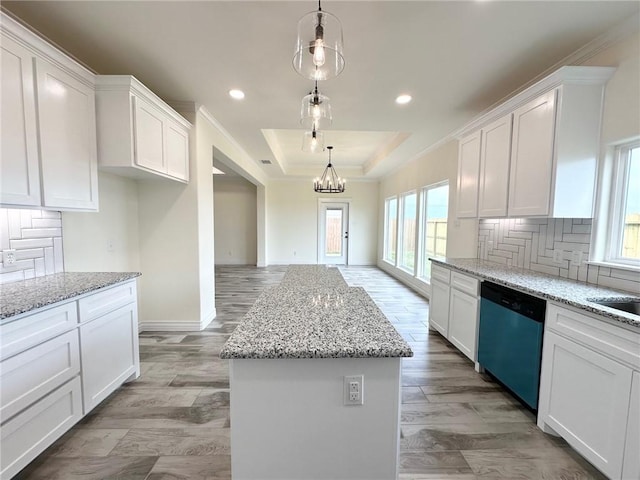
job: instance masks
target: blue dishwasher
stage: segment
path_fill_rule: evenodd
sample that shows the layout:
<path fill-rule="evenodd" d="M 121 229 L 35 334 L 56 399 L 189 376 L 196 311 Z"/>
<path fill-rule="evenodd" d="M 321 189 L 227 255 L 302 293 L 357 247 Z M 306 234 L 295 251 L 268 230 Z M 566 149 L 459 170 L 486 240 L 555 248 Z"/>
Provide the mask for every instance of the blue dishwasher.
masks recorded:
<path fill-rule="evenodd" d="M 537 410 L 544 321 L 546 301 L 490 282 L 482 282 L 481 287 L 481 299 L 478 348 L 478 362 L 483 367 L 532 409 Z"/>

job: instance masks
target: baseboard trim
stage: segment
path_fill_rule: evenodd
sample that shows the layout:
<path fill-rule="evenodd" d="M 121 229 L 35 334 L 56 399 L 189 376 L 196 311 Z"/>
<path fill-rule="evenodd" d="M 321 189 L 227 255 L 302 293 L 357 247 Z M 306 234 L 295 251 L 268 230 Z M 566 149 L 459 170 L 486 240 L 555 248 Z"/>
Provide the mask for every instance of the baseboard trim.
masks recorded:
<path fill-rule="evenodd" d="M 416 279 L 412 276 L 395 267 L 390 265 L 381 259 L 377 266 L 386 273 L 398 280 L 405 285 L 428 300 L 430 297 L 430 285 L 426 283 Z"/>
<path fill-rule="evenodd" d="M 214 320 L 217 314 L 215 307 L 214 308 L 210 314 L 205 317 L 205 318 L 201 320 L 200 325 L 200 330 L 204 330 L 206 327 L 210 325 L 213 320 Z"/>
<path fill-rule="evenodd" d="M 140 329 L 142 332 L 157 331 L 159 332 L 164 331 L 172 332 L 183 331 L 193 332 L 201 331 L 204 327 L 201 326 L 203 322 L 197 321 L 149 321 L 140 323 Z"/>

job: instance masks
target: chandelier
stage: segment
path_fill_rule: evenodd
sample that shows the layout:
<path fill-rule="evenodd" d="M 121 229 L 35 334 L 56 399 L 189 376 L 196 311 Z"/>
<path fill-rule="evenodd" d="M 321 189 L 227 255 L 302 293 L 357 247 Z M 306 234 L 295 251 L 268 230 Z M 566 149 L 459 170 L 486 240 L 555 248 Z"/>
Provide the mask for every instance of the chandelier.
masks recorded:
<path fill-rule="evenodd" d="M 339 75 L 344 68 L 342 25 L 337 17 L 330 13 L 323 11 L 319 0 L 318 5 L 318 10 L 310 12 L 303 16 L 298 23 L 296 48 L 293 59 L 293 67 L 301 75 L 312 80 L 325 80 Z"/>
<path fill-rule="evenodd" d="M 314 191 L 318 193 L 343 193 L 345 189 L 346 180 L 338 176 L 331 162 L 331 154 L 333 147 L 328 145 L 329 155 L 329 162 L 321 177 L 314 179 Z"/>

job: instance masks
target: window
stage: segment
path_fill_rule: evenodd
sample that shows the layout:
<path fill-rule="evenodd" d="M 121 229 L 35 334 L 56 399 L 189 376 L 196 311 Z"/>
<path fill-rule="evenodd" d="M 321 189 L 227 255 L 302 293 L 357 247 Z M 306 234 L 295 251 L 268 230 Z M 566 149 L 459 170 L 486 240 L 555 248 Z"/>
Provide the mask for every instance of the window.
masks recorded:
<path fill-rule="evenodd" d="M 421 263 L 419 273 L 419 277 L 427 281 L 430 279 L 431 267 L 430 257 L 446 257 L 447 228 L 449 187 L 448 181 L 423 188 L 421 195 L 422 204 L 421 207 Z"/>
<path fill-rule="evenodd" d="M 384 246 L 383 259 L 395 265 L 396 263 L 396 255 L 397 247 L 396 249 L 397 233 L 397 208 L 398 204 L 397 197 L 392 197 L 385 200 L 384 241 Z"/>
<path fill-rule="evenodd" d="M 416 244 L 416 234 L 417 194 L 414 192 L 401 195 L 400 216 L 400 250 L 399 254 L 400 258 L 400 267 L 413 273 L 415 268 Z"/>
<path fill-rule="evenodd" d="M 608 239 L 607 256 L 605 260 L 610 262 L 640 266 L 640 141 L 617 146 L 615 154 L 614 179 L 614 186 L 611 197 L 611 202 L 610 235 Z"/>

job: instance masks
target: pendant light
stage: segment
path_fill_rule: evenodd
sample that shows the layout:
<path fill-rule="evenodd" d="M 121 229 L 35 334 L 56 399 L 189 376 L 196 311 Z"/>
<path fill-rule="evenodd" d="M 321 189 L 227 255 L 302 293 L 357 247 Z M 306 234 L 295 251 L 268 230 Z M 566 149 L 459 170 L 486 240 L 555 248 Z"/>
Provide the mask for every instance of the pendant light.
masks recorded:
<path fill-rule="evenodd" d="M 331 162 L 331 154 L 333 147 L 328 145 L 329 155 L 329 162 L 321 177 L 314 179 L 314 191 L 318 193 L 343 193 L 345 189 L 346 180 L 338 176 Z"/>
<path fill-rule="evenodd" d="M 332 120 L 331 108 L 328 97 L 322 94 L 318 90 L 317 82 L 316 80 L 314 90 L 304 97 L 303 96 L 301 111 L 301 118 L 300 123 L 311 130 L 318 130 L 331 124 Z"/>
<path fill-rule="evenodd" d="M 323 132 L 318 131 L 315 129 L 311 129 L 313 130 L 304 132 L 302 148 L 302 151 L 308 153 L 319 153 L 323 150 L 324 142 L 324 137 Z"/>
<path fill-rule="evenodd" d="M 325 80 L 339 75 L 344 68 L 343 45 L 343 37 L 341 24 L 337 17 L 329 12 L 323 11 L 319 0 L 318 5 L 318 10 L 307 13 L 298 22 L 297 42 L 293 59 L 293 67 L 300 75 L 313 80 Z"/>

